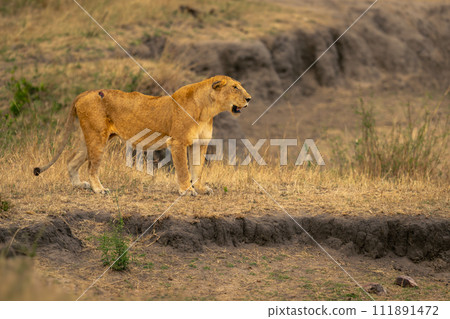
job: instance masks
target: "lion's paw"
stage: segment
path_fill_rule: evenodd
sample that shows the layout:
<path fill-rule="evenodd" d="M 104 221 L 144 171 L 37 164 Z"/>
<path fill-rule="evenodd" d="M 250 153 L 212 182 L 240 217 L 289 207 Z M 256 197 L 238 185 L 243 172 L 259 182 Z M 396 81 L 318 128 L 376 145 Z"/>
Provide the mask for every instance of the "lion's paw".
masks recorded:
<path fill-rule="evenodd" d="M 184 191 L 180 190 L 179 191 L 180 196 L 190 195 L 192 196 L 196 196 L 199 194 L 192 188 L 189 189 Z"/>
<path fill-rule="evenodd" d="M 106 188 L 101 188 L 103 189 L 93 190 L 96 194 L 99 194 L 106 195 L 110 193 L 110 190 Z"/>

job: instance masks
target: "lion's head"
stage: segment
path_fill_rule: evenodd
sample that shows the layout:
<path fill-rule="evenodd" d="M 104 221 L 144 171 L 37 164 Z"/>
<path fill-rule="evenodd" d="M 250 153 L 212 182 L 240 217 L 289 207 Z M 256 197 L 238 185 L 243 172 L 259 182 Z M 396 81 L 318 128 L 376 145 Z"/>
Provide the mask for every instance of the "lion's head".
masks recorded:
<path fill-rule="evenodd" d="M 251 98 L 250 94 L 244 89 L 241 83 L 229 77 L 225 76 L 217 76 L 212 79 L 212 91 L 211 96 L 213 100 L 221 109 L 221 111 L 229 111 L 235 115 L 239 115 L 241 113 L 241 109 L 246 108 Z"/>

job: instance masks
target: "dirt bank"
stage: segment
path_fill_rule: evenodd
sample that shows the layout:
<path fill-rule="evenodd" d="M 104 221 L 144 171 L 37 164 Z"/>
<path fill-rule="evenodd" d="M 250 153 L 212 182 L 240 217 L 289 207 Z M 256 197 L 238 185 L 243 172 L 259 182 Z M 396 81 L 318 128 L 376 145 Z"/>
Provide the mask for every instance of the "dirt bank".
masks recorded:
<path fill-rule="evenodd" d="M 450 263 L 450 220 L 416 217 L 350 218 L 340 218 L 324 216 L 295 217 L 295 219 L 318 243 L 350 255 L 359 254 L 374 258 L 378 258 L 391 254 L 400 257 L 406 257 L 415 262 L 431 260 L 438 258 Z M 256 244 L 261 246 L 282 245 L 315 245 L 312 241 L 292 219 L 283 215 L 268 215 L 261 217 L 223 218 L 207 218 L 193 219 L 166 217 L 157 222 L 147 235 L 152 234 L 158 238 L 157 243 L 173 247 L 179 250 L 189 252 L 202 251 L 205 246 L 214 245 L 229 247 L 236 247 L 246 244 Z M 51 245 L 58 249 L 62 249 L 75 253 L 81 250 L 84 238 L 77 238 L 74 231 L 87 223 L 94 233 L 98 231 L 96 224 L 104 229 L 114 215 L 109 213 L 75 212 L 59 217 L 48 217 L 43 221 L 20 227 L 14 226 L 0 226 L 0 242 L 8 246 L 13 236 L 12 253 L 24 253 L 31 250 L 34 244 L 37 248 Z M 145 216 L 137 214 L 124 217 L 126 230 L 135 238 L 151 226 L 157 216 Z"/>

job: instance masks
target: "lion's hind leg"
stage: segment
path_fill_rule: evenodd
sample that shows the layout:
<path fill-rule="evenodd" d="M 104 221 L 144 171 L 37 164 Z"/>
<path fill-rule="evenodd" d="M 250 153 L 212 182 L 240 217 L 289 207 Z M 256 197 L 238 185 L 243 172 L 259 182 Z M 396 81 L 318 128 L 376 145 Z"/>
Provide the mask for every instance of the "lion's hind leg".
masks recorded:
<path fill-rule="evenodd" d="M 89 167 L 88 168 L 90 185 L 92 189 L 95 193 L 105 194 L 110 193 L 108 189 L 104 188 L 99 179 L 99 173 L 98 175 L 99 168 L 102 158 L 106 144 L 108 140 L 108 135 L 106 131 L 100 134 L 94 134 L 92 131 L 91 134 L 87 134 L 86 136 L 89 136 L 89 139 L 86 137 L 86 143 L 88 158 Z"/>
<path fill-rule="evenodd" d="M 91 189 L 90 184 L 86 181 L 81 181 L 79 175 L 79 170 L 82 165 L 87 161 L 87 150 L 83 135 L 80 129 L 78 136 L 79 135 L 78 139 L 75 145 L 75 148 L 69 158 L 67 163 L 68 169 L 69 174 L 72 185 L 78 188 L 87 189 Z"/>

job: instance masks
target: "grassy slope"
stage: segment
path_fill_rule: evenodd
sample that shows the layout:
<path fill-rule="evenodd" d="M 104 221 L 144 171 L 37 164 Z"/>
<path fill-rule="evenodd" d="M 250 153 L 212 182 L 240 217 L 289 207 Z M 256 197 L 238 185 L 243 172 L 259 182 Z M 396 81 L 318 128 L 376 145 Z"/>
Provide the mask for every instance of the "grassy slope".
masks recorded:
<path fill-rule="evenodd" d="M 58 130 L 66 115 L 66 107 L 77 93 L 95 87 L 113 87 L 159 93 L 157 87 L 142 74 L 137 67 L 76 5 L 64 6 L 50 0 L 22 6 L 11 4 L 5 6 L 2 27 L 3 46 L 0 67 L 4 72 L 3 83 L 23 76 L 36 86 L 42 83 L 45 88 L 38 99 L 27 105 L 21 115 L 1 122 L 2 136 L 2 197 L 12 201 L 15 210 L 24 211 L 33 196 L 41 197 L 38 210 L 60 210 L 65 205 L 53 200 L 56 196 L 65 196 L 70 193 L 93 199 L 93 207 L 108 207 L 108 200 L 99 205 L 95 195 L 70 189 L 63 164 L 64 158 L 53 168 L 37 179 L 30 176 L 32 166 L 49 160 Z M 178 10 L 183 1 L 134 1 L 126 5 L 119 1 L 81 3 L 127 48 L 140 41 L 145 34 L 152 35 L 164 34 L 174 39 L 191 39 L 195 36 L 207 39 L 246 39 L 299 26 L 298 21 L 305 28 L 329 23 L 334 11 L 310 4 L 300 7 L 250 1 L 232 1 L 211 4 L 200 1 L 192 1 L 192 8 L 201 8 L 198 18 Z M 316 174 L 303 168 L 275 169 L 258 168 L 253 176 L 277 196 L 282 196 L 284 205 L 313 213 L 366 214 L 386 213 L 443 214 L 448 207 L 447 181 L 372 180 L 353 174 L 341 178 L 329 169 Z M 306 107 L 307 117 L 287 116 L 297 123 L 284 123 L 282 132 L 276 123 L 261 129 L 271 137 L 315 137 L 329 168 L 334 165 L 332 137 L 343 136 L 343 143 L 348 143 L 355 135 L 356 121 L 347 121 L 353 112 L 351 107 L 339 110 L 340 117 L 324 117 L 323 114 L 334 114 L 333 109 L 352 102 L 354 95 L 329 89 L 327 96 L 334 96 L 337 102 L 327 98 L 314 100 L 316 108 Z M 162 173 L 155 178 L 126 169 L 120 156 L 110 152 L 102 168 L 102 178 L 106 185 L 123 197 L 125 203 L 138 203 L 137 199 L 151 198 L 155 200 L 176 196 L 174 176 Z M 218 194 L 208 200 L 212 205 L 199 206 L 198 212 L 208 214 L 235 213 L 252 209 L 264 211 L 266 197 L 253 204 L 241 195 L 252 197 L 260 192 L 250 177 L 249 169 L 236 170 L 224 167 L 207 169 L 208 179 Z M 162 61 L 142 60 L 142 64 L 171 92 L 183 84 L 197 80 L 198 76 L 167 60 Z M 397 118 L 401 121 L 407 99 L 393 95 L 376 95 L 368 100 L 374 105 L 380 127 L 390 128 Z M 12 93 L 3 85 L 0 92 L 0 110 L 7 115 Z M 218 197 L 235 197 L 232 206 L 222 209 L 214 207 Z M 439 95 L 424 100 L 420 98 L 412 101 L 415 110 L 426 104 L 434 105 Z M 283 119 L 290 109 L 300 110 L 310 103 L 280 107 L 279 117 Z M 142 194 L 142 189 L 148 189 L 157 195 Z M 82 205 L 75 199 L 70 199 L 73 206 Z M 225 195 L 222 187 L 227 187 L 230 191 Z M 19 181 L 16 176 L 28 177 Z M 264 151 L 273 155 L 273 149 Z"/>

